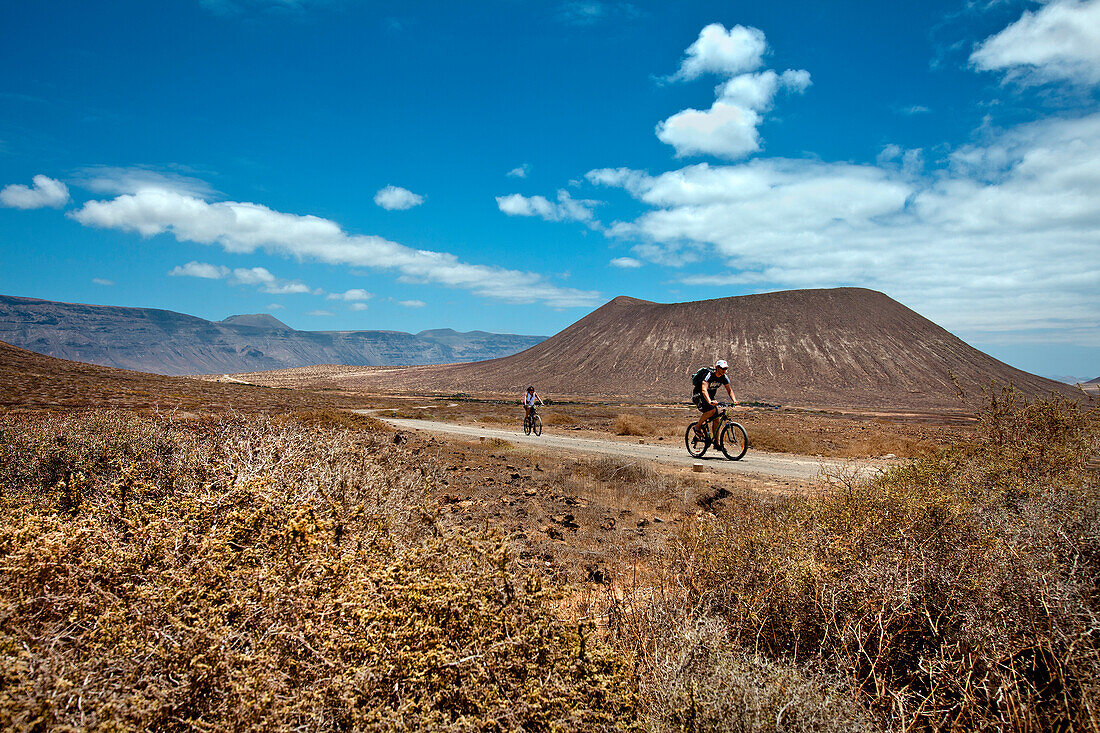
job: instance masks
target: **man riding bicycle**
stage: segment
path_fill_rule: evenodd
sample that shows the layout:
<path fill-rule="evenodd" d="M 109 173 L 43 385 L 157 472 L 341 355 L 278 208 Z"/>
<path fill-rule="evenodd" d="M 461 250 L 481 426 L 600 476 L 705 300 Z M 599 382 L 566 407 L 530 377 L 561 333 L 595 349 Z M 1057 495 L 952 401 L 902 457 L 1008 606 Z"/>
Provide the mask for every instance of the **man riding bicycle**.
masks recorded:
<path fill-rule="evenodd" d="M 716 415 L 718 406 L 714 398 L 720 386 L 724 386 L 733 404 L 739 404 L 733 392 L 727 374 L 728 366 L 726 360 L 718 359 L 714 368 L 705 368 L 698 371 L 693 378 L 693 390 L 692 401 L 702 413 L 694 427 L 696 434 L 702 437 L 706 436 L 703 425 Z"/>

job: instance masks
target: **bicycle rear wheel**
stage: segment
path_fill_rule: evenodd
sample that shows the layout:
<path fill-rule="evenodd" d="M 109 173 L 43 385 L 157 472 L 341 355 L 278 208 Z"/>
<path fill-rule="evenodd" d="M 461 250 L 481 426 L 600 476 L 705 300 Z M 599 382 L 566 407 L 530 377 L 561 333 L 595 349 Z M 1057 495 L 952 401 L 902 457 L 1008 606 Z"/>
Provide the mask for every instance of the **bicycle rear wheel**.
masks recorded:
<path fill-rule="evenodd" d="M 704 455 L 710 444 L 710 439 L 701 437 L 695 434 L 694 427 L 694 422 L 689 424 L 685 433 L 685 443 L 688 453 L 693 457 L 700 458 Z"/>
<path fill-rule="evenodd" d="M 541 436 L 542 430 L 542 422 L 540 417 L 536 414 L 537 415 L 532 416 L 532 430 L 536 436 Z"/>
<path fill-rule="evenodd" d="M 738 460 L 742 458 L 747 451 L 748 445 L 748 440 L 746 431 L 740 424 L 733 422 L 729 422 L 723 428 L 721 433 L 719 447 L 728 460 Z"/>

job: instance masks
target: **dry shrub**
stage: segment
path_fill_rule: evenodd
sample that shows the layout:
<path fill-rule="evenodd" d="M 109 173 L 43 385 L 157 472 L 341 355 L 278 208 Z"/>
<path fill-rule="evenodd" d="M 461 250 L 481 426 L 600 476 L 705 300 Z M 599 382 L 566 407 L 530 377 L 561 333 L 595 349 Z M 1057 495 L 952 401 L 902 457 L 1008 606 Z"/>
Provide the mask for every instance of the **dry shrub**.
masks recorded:
<path fill-rule="evenodd" d="M 805 455 L 824 455 L 822 443 L 815 436 L 799 431 L 783 430 L 764 425 L 752 425 L 751 441 L 753 449 L 771 452 L 778 452 Z"/>
<path fill-rule="evenodd" d="M 542 422 L 547 425 L 573 425 L 577 423 L 576 417 L 568 413 L 558 411 L 548 412 L 541 414 Z"/>
<path fill-rule="evenodd" d="M 765 451 L 844 458 L 851 457 L 875 457 L 890 454 L 900 457 L 913 458 L 930 455 L 935 452 L 935 446 L 930 441 L 898 435 L 892 431 L 881 429 L 880 423 L 873 423 L 867 431 L 857 437 L 848 437 L 840 433 L 819 435 L 812 432 L 782 429 L 767 425 L 751 424 L 751 440 L 754 448 Z"/>
<path fill-rule="evenodd" d="M 329 428 L 341 428 L 349 430 L 387 430 L 387 425 L 381 421 L 371 416 L 361 414 L 333 408 L 321 408 L 323 409 L 305 410 L 297 411 L 283 418 L 293 420 L 305 424 Z M 276 422 L 281 418 L 275 417 Z"/>
<path fill-rule="evenodd" d="M 1100 447 L 1100 419 L 1059 398 L 1027 404 L 1009 390 L 993 395 L 977 442 L 946 450 L 865 482 L 842 477 L 817 495 L 777 503 L 741 504 L 721 519 L 698 521 L 687 530 L 669 566 L 668 582 L 679 587 L 688 617 L 721 617 L 738 655 L 758 655 L 774 663 L 815 664 L 822 674 L 846 676 L 884 728 L 905 729 L 1097 730 L 1100 726 L 1100 641 L 1096 619 L 1100 612 L 1100 485 L 1085 463 Z"/>
<path fill-rule="evenodd" d="M 185 424 L 107 414 L 75 418 L 0 419 L 0 479 L 3 485 L 0 559 L 0 729 L 75 729 L 141 730 L 404 729 L 475 730 L 623 729 L 633 727 L 635 690 L 629 669 L 587 626 L 556 621 L 540 582 L 517 571 L 500 539 L 448 532 L 429 510 L 430 467 L 376 433 L 261 419 L 211 419 Z"/>
<path fill-rule="evenodd" d="M 702 618 L 660 636 L 656 641 L 653 676 L 648 682 L 646 715 L 655 731 L 689 731 L 738 732 L 779 730 L 793 732 L 806 731 L 843 733 L 874 730 L 867 714 L 854 700 L 853 692 L 844 679 L 827 677 L 808 669 L 748 652 L 731 643 L 723 621 L 712 618 Z"/>
<path fill-rule="evenodd" d="M 646 436 L 655 434 L 655 428 L 652 422 L 646 418 L 641 416 L 623 413 L 617 416 L 614 423 L 614 432 L 619 435 L 638 436 Z"/>

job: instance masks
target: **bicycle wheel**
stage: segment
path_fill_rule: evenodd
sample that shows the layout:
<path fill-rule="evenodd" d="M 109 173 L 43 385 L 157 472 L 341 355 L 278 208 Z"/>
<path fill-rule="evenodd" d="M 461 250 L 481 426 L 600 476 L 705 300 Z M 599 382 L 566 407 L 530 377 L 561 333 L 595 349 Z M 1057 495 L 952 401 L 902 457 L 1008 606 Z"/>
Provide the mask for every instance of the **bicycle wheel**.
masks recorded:
<path fill-rule="evenodd" d="M 523 427 L 525 435 L 530 435 L 532 430 L 532 422 L 530 416 L 524 417 Z"/>
<path fill-rule="evenodd" d="M 748 440 L 746 431 L 740 424 L 733 422 L 729 422 L 723 428 L 721 433 L 719 446 L 728 460 L 738 460 L 742 458 L 747 451 L 748 445 Z"/>
<path fill-rule="evenodd" d="M 694 428 L 694 422 L 687 427 L 685 434 L 685 444 L 688 452 L 692 457 L 699 458 L 703 456 L 710 444 L 710 440 L 696 435 Z"/>
<path fill-rule="evenodd" d="M 541 436 L 542 430 L 542 422 L 540 417 L 537 414 L 532 417 L 532 430 L 536 436 Z"/>

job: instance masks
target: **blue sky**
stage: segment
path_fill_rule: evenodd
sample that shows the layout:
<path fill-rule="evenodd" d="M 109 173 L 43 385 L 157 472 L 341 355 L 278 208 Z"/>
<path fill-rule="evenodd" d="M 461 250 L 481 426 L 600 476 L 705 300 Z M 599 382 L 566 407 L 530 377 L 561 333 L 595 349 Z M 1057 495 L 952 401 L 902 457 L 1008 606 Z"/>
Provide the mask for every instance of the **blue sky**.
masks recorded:
<path fill-rule="evenodd" d="M 881 290 L 997 358 L 1042 375 L 1093 378 L 1100 369 L 1100 1 L 871 3 L 409 2 L 399 4 L 329 0 L 179 0 L 94 2 L 0 2 L 0 6 L 0 293 L 66 301 L 165 308 L 217 320 L 236 313 L 269 312 L 298 329 L 442 329 L 552 334 L 619 294 L 671 303 L 804 287 L 861 286 Z"/>

